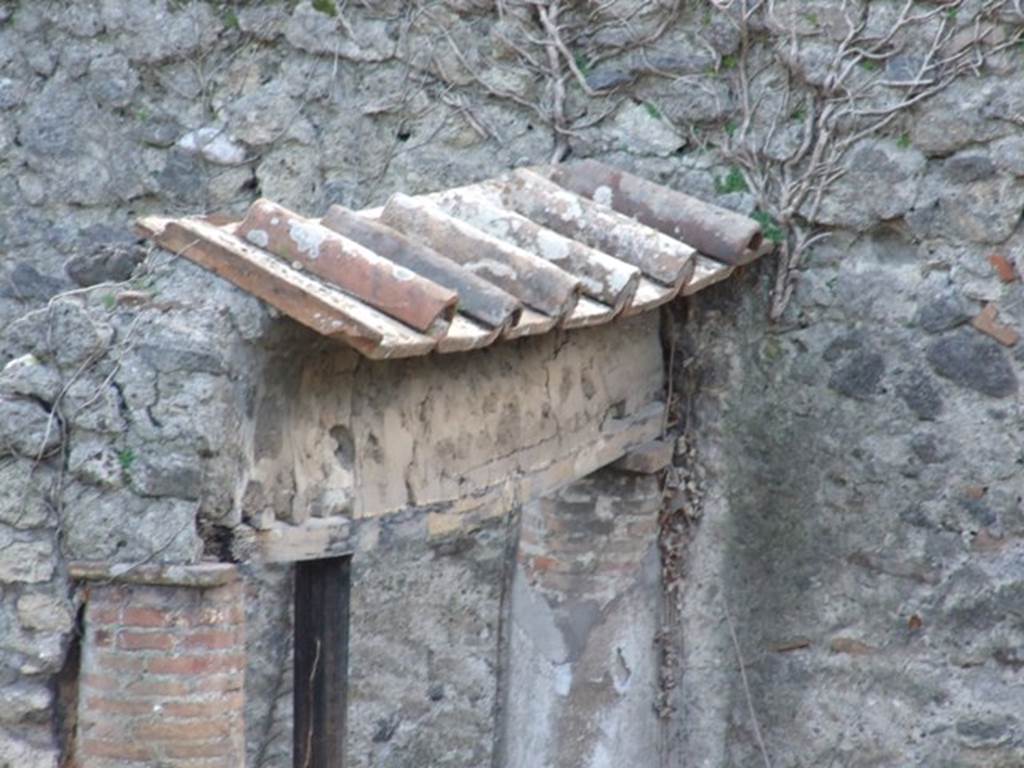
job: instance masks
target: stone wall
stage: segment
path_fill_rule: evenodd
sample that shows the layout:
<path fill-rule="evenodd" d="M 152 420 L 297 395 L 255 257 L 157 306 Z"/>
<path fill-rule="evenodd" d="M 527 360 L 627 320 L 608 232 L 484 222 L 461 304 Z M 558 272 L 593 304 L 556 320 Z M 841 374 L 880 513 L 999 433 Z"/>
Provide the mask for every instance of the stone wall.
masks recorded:
<path fill-rule="evenodd" d="M 332 17 L 306 3 L 103 1 L 72 3 L 0 2 L 0 363 L 19 360 L 0 381 L 0 578 L 5 583 L 0 608 L 0 766 L 53 766 L 52 681 L 64 662 L 76 615 L 58 550 L 70 557 L 194 560 L 217 549 L 218 529 L 239 522 L 245 488 L 238 480 L 254 439 L 246 425 L 260 361 L 295 337 L 259 305 L 197 269 L 149 260 L 129 229 L 137 214 L 237 210 L 260 194 L 316 214 L 334 201 L 353 206 L 382 202 L 390 191 L 430 191 L 552 156 L 552 126 L 535 107 L 555 98 L 541 70 L 517 63 L 487 2 L 349 4 Z M 1023 60 L 1011 44 L 995 66 L 983 66 L 870 136 L 845 160 L 850 170 L 824 197 L 817 217 L 835 233 L 809 252 L 788 311 L 776 326 L 765 322 L 770 263 L 677 308 L 676 388 L 687 396 L 678 415 L 693 448 L 683 539 L 681 684 L 674 689 L 682 723 L 675 746 L 680 763 L 712 766 L 754 763 L 760 750 L 753 712 L 775 765 L 1019 765 L 1024 747 L 1020 719 L 1021 441 L 1020 345 L 1004 347 L 967 324 L 990 301 L 1005 325 L 1022 326 L 1021 282 L 1002 282 L 990 256 L 1021 262 Z M 589 59 L 623 42 L 621 28 L 596 20 L 578 58 L 590 87 L 619 86 L 611 98 L 591 99 L 569 83 L 570 149 L 747 212 L 759 203 L 722 154 L 736 129 L 738 32 L 727 17 L 704 3 L 688 3 L 646 50 Z M 288 695 L 275 674 L 290 652 L 275 640 L 287 625 L 287 575 L 265 568 L 247 579 L 248 594 L 275 607 L 250 616 L 252 656 L 271 660 L 249 673 L 250 724 L 287 722 Z M 360 760 L 389 751 L 396 766 L 412 751 L 411 718 L 392 728 L 393 710 L 370 703 L 381 729 L 360 726 Z M 436 555 L 458 574 L 476 568 L 474 556 L 427 548 L 412 559 L 426 569 Z M 425 665 L 429 702 L 408 707 L 429 720 L 447 707 Z M 250 737 L 256 765 L 287 765 L 287 755 Z M 801 25 L 829 24 L 839 2 L 825 2 L 797 19 Z M 814 79 L 830 37 L 804 48 L 807 80 Z M 463 544 L 489 563 L 499 544 L 485 532 Z M 967 2 L 943 17 L 968 30 L 980 4 Z M 998 33 L 1011 40 L 1021 21 L 1007 12 Z M 899 3 L 875 2 L 881 19 Z M 442 743 L 414 748 L 439 756 Z M 466 597 L 478 609 L 491 595 Z"/>

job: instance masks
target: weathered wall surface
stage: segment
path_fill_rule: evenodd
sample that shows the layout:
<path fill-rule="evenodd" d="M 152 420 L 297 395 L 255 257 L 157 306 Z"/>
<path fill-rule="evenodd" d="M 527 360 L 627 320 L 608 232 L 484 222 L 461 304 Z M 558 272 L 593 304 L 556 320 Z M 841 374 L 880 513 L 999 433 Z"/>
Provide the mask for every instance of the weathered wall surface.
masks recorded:
<path fill-rule="evenodd" d="M 766 330 L 760 319 L 766 309 L 759 273 L 699 295 L 689 308 L 679 343 L 696 357 L 692 369 L 678 374 L 690 394 L 691 423 L 703 485 L 702 518 L 691 534 L 684 587 L 682 676 L 676 702 L 686 723 L 679 759 L 694 766 L 752 765 L 760 762 L 751 703 L 774 764 L 868 766 L 1015 766 L 1024 760 L 1021 587 L 1024 576 L 1024 433 L 1020 346 L 1008 350 L 965 323 L 981 308 L 980 296 L 999 301 L 1005 323 L 1022 327 L 1021 284 L 1003 284 L 981 265 L 993 246 L 935 238 L 916 243 L 901 221 L 818 250 L 794 296 L 794 322 Z M 734 623 L 749 682 L 749 696 L 737 673 L 737 657 L 726 617 Z M 1001 197 L 984 211 L 1019 217 L 1016 204 Z M 914 179 L 918 194 L 929 194 L 928 174 Z"/>
<path fill-rule="evenodd" d="M 187 522 L 198 509 L 209 527 L 239 519 L 245 489 L 237 471 L 253 437 L 233 404 L 252 402 L 253 342 L 276 348 L 266 311 L 198 270 L 182 266 L 164 274 L 159 261 L 126 284 L 104 287 L 13 323 L 63 290 L 128 277 L 143 255 L 128 230 L 136 214 L 235 209 L 261 194 L 309 211 L 382 202 L 390 191 L 420 192 L 491 175 L 511 165 L 545 160 L 552 154 L 551 128 L 533 106 L 558 102 L 539 58 L 526 67 L 499 38 L 491 7 L 471 2 L 348 4 L 341 19 L 292 3 L 8 2 L 0 13 L 0 363 L 31 353 L 0 385 L 0 578 L 5 583 L 0 608 L 0 766 L 53 766 L 51 679 L 63 662 L 75 617 L 55 550 L 70 556 L 193 559 L 202 542 Z M 682 675 L 676 699 L 685 723 L 676 746 L 679 765 L 756 764 L 758 746 L 726 616 L 733 618 L 754 709 L 774 764 L 1019 766 L 1024 748 L 1020 713 L 1022 537 L 1021 344 L 1006 349 L 966 324 L 987 301 L 998 304 L 1001 323 L 1024 326 L 1021 282 L 1001 283 L 987 258 L 995 252 L 1021 261 L 1023 62 L 1014 44 L 999 59 L 900 116 L 846 158 L 850 172 L 826 193 L 815 216 L 838 233 L 809 252 L 792 303 L 778 326 L 765 326 L 768 265 L 695 300 L 676 361 L 703 492 L 702 519 L 687 532 Z M 567 78 L 572 131 L 561 134 L 576 154 L 601 157 L 678 188 L 748 212 L 758 203 L 708 140 L 742 132 L 736 76 L 739 35 L 730 21 L 704 3 L 690 3 L 643 55 L 627 51 L 589 65 L 589 57 L 623 43 L 622 27 L 594 21 L 579 58 L 591 87 L 624 87 L 614 98 L 591 102 Z M 287 721 L 288 696 L 274 673 L 289 656 L 276 640 L 288 622 L 283 600 L 269 613 L 251 611 L 253 657 L 275 660 L 249 670 L 248 729 Z M 392 730 L 393 709 L 353 701 L 385 722 L 356 760 L 440 754 L 440 742 L 414 744 L 409 718 Z M 819 84 L 831 36 L 803 48 L 804 81 Z M 412 558 L 426 568 L 442 556 L 457 582 L 477 557 L 423 551 Z M 287 591 L 287 576 L 271 569 L 247 581 L 252 596 Z M 796 19 L 803 30 L 834 23 L 837 3 L 824 2 Z M 450 705 L 434 690 L 407 710 L 429 719 Z M 256 765 L 287 765 L 287 756 L 273 744 L 253 755 Z M 792 105 L 780 135 L 797 139 L 806 110 Z M 55 451 L 68 430 L 82 439 L 37 466 L 38 447 Z M 968 30 L 979 3 L 943 17 Z M 915 62 L 902 56 L 881 70 L 899 80 Z M 498 545 L 483 534 L 473 550 L 487 563 Z M 417 678 L 434 684 L 431 670 L 399 653 Z M 488 625 L 483 588 L 468 605 Z M 1000 33 L 1008 40 L 1021 20 L 1007 12 Z M 876 1 L 876 24 L 900 4 Z M 130 528 L 111 525 L 125 509 L 136 519 Z M 219 139 L 195 131 L 227 126 Z"/>

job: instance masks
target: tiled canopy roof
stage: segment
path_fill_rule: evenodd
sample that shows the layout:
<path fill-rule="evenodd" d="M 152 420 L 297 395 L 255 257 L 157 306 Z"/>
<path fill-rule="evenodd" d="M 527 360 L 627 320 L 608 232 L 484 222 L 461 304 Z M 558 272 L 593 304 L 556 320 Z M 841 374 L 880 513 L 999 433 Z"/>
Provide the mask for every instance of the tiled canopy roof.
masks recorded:
<path fill-rule="evenodd" d="M 370 358 L 393 358 L 476 349 L 500 340 L 544 333 L 556 327 L 572 328 L 595 325 L 644 311 L 726 278 L 735 267 L 757 258 L 764 251 L 757 222 L 592 160 L 566 165 L 518 170 L 493 180 L 424 196 L 393 195 L 383 208 L 354 212 L 335 204 L 322 219 L 306 218 L 266 199 L 255 202 L 240 222 L 218 223 L 206 218 L 142 218 L 137 225 L 152 240 L 229 280 L 323 335 L 341 339 Z"/>

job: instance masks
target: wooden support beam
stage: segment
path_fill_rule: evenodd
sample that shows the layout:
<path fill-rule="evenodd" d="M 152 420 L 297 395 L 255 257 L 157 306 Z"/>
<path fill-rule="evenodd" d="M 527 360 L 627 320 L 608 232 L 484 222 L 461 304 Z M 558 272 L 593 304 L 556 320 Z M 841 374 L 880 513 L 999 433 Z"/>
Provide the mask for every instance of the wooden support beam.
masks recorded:
<path fill-rule="evenodd" d="M 350 589 L 351 585 L 350 557 L 298 562 L 295 567 L 294 663 L 293 700 L 294 722 L 293 768 L 343 768 L 346 733 Z"/>

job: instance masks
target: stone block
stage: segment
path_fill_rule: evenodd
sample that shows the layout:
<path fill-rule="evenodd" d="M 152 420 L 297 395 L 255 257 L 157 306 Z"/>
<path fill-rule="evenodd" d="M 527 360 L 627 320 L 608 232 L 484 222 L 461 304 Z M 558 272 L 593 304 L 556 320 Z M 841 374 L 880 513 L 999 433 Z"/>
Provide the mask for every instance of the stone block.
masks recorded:
<path fill-rule="evenodd" d="M 658 472 L 666 467 L 671 463 L 673 456 L 673 442 L 656 440 L 651 441 L 632 449 L 611 466 L 616 469 L 634 473 L 651 474 Z"/>

